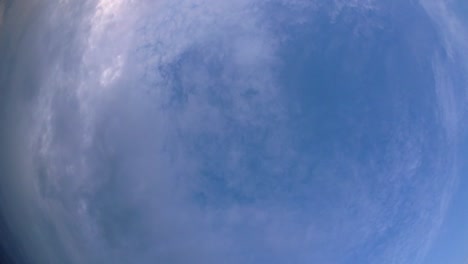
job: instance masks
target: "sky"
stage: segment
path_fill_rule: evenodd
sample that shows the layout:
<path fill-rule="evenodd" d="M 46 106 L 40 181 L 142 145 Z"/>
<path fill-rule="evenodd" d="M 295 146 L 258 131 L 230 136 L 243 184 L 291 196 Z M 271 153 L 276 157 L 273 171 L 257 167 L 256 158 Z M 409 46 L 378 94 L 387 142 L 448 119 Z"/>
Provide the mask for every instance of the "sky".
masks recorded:
<path fill-rule="evenodd" d="M 130 0 L 12 0 L 0 4 L 0 66 L 0 213 L 1 254 L 12 263 L 308 263 L 333 264 L 376 263 L 467 264 L 468 224 L 466 162 L 468 147 L 465 124 L 468 59 L 467 8 L 461 1 L 295 0 L 176 0 L 138 1 Z"/>

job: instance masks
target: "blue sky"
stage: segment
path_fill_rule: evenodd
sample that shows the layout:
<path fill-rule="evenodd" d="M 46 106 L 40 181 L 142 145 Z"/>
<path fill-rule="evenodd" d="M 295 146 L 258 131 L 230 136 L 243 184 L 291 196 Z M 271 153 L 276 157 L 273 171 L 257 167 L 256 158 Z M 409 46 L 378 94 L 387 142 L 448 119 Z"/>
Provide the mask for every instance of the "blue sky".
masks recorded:
<path fill-rule="evenodd" d="M 8 11 L 0 40 L 2 94 L 2 142 L 9 146 L 0 167 L 4 173 L 2 206 L 27 260 L 51 263 L 231 263 L 466 263 L 467 220 L 465 167 L 466 147 L 465 115 L 467 56 L 466 21 L 459 17 L 463 11 L 452 1 L 359 1 L 251 0 L 229 1 L 201 0 L 158 1 L 103 0 L 95 1 L 30 1 L 16 1 Z"/>
<path fill-rule="evenodd" d="M 465 175 L 467 170 L 465 159 L 467 155 L 467 145 L 466 129 L 463 128 L 460 133 L 461 135 L 459 143 L 459 157 L 460 161 L 458 186 L 455 189 L 452 202 L 450 206 L 439 235 L 434 245 L 433 249 L 427 257 L 426 263 L 440 263 L 444 262 L 451 263 L 465 263 L 468 261 L 467 248 L 467 240 L 466 225 L 468 214 L 466 205 L 467 197 L 466 190 L 468 187 Z M 451 46 L 466 47 L 466 31 L 460 28 L 466 27 L 466 4 L 462 1 L 452 1 L 449 5 L 452 9 L 443 16 L 439 16 L 438 21 L 436 20 L 444 34 L 455 34 L 448 42 Z M 456 54 L 455 65 L 451 69 L 453 73 L 466 71 L 466 49 L 462 48 Z M 466 75 L 462 73 L 456 85 L 462 87 L 466 87 Z M 463 116 L 460 120 L 466 120 Z"/>

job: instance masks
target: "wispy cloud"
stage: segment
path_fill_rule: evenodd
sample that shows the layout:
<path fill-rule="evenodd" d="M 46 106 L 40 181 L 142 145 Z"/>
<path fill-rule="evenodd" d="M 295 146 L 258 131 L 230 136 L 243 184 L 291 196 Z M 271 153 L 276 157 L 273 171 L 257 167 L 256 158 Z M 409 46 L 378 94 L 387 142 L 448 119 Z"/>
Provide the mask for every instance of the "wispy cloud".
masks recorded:
<path fill-rule="evenodd" d="M 19 192 L 25 193 L 28 216 L 21 223 L 24 232 L 32 234 L 31 254 L 48 263 L 285 263 L 339 263 L 362 255 L 379 263 L 399 263 L 410 260 L 420 261 L 426 253 L 445 211 L 455 173 L 450 150 L 429 142 L 430 134 L 401 111 L 403 117 L 378 147 L 366 145 L 366 138 L 373 128 L 361 123 L 356 124 L 355 141 L 348 146 L 331 145 L 321 154 L 318 144 L 310 146 L 299 140 L 315 132 L 292 126 L 289 99 L 290 87 L 283 87 L 280 70 L 285 68 L 281 50 L 292 37 L 274 26 L 311 28 L 317 20 L 305 10 L 319 17 L 322 8 L 329 13 L 321 19 L 328 19 L 333 27 L 343 14 L 364 17 L 366 13 L 381 12 L 377 1 L 336 1 L 329 4 L 316 1 L 225 1 L 203 0 L 153 1 L 114 0 L 84 1 L 49 1 L 44 2 L 30 37 L 34 59 L 20 53 L 16 59 L 20 68 L 30 64 L 30 71 L 38 75 L 31 87 L 31 99 L 24 103 L 15 94 L 10 96 L 23 108 L 28 123 L 17 129 L 23 133 L 12 137 L 18 142 L 26 141 L 18 155 L 22 161 Z M 456 136 L 459 109 L 454 106 L 453 79 L 439 61 L 434 59 L 435 83 L 440 115 L 450 139 Z M 368 36 L 384 27 L 371 19 L 364 19 Z M 18 67 L 12 87 L 23 88 Z M 286 16 L 270 17 L 279 6 Z M 364 159 L 359 151 L 366 147 L 370 154 Z M 442 150 L 440 155 L 424 154 L 433 149 Z M 27 225 L 32 217 L 40 219 L 37 225 Z M 423 177 L 423 170 L 431 174 Z"/>

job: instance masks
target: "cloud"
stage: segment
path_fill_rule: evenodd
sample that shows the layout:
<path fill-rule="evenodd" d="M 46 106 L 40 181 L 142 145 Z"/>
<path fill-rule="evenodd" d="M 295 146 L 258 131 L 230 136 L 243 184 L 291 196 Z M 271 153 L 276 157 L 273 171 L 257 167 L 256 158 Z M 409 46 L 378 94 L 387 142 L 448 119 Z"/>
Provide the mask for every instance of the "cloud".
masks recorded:
<path fill-rule="evenodd" d="M 88 2 L 79 4 L 63 1 L 55 7 L 50 7 L 47 17 L 41 17 L 42 28 L 38 27 L 40 34 L 51 34 L 52 39 L 40 39 L 51 48 L 39 56 L 46 67 L 32 103 L 33 121 L 30 131 L 31 170 L 24 179 L 34 185 L 27 188 L 45 223 L 40 228 L 40 236 L 49 238 L 46 245 L 29 245 L 45 262 L 96 263 L 103 259 L 116 261 L 145 263 L 151 260 L 174 263 L 199 262 L 218 262 L 229 249 L 223 242 L 224 238 L 211 230 L 212 223 L 205 218 L 209 217 L 191 198 L 201 176 L 201 164 L 194 151 L 206 151 L 197 147 L 199 137 L 212 136 L 223 142 L 227 139 L 223 133 L 243 127 L 265 127 L 264 116 L 276 116 L 276 87 L 270 68 L 274 67 L 275 39 L 263 26 L 253 2 L 247 1 L 233 3 L 213 1 L 163 1 L 151 3 L 138 3 L 131 1 L 111 1 Z M 222 70 L 213 77 L 210 68 L 218 64 Z M 48 254 L 58 248 L 58 254 Z M 73 23 L 66 24 L 71 15 Z M 253 53 L 250 46 L 258 47 Z"/>
<path fill-rule="evenodd" d="M 350 2 L 337 1 L 326 8 L 318 2 L 298 1 L 228 1 L 198 0 L 161 1 L 101 0 L 97 1 L 48 1 L 42 4 L 29 37 L 34 48 L 22 45 L 20 50 L 31 50 L 32 57 L 18 53 L 15 79 L 9 84 L 11 89 L 31 89 L 30 98 L 24 102 L 13 92 L 10 96 L 25 115 L 22 126 L 15 127 L 14 142 L 23 142 L 14 158 L 21 161 L 17 179 L 11 181 L 26 198 L 20 203 L 24 212 L 17 212 L 21 233 L 36 235 L 27 243 L 31 256 L 48 263 L 281 263 L 342 262 L 350 258 L 370 258 L 383 264 L 416 259 L 425 254 L 428 232 L 443 213 L 433 209 L 438 198 L 448 196 L 449 191 L 441 192 L 438 186 L 446 186 L 445 177 L 451 176 L 452 170 L 444 173 L 452 158 L 448 152 L 447 161 L 424 153 L 433 147 L 421 124 L 404 115 L 379 146 L 371 146 L 376 135 L 364 119 L 343 134 L 314 139 L 315 130 L 291 119 L 295 116 L 288 101 L 294 98 L 299 106 L 305 99 L 289 95 L 293 87 L 285 87 L 280 78 L 285 62 L 282 52 L 292 38 L 287 32 L 279 32 L 275 26 L 312 28 L 317 19 L 304 11 L 319 14 L 323 7 L 327 12 L 326 18 L 340 24 L 340 14 L 380 12 L 374 1 Z M 452 80 L 441 68 L 436 75 L 441 115 L 449 131 L 456 130 L 456 109 L 450 106 L 453 94 L 440 88 Z M 21 84 L 28 64 L 37 78 L 29 84 Z M 285 11 L 286 17 L 271 17 L 278 7 Z M 371 18 L 364 23 L 374 30 L 382 30 L 382 25 L 374 27 Z M 342 119 L 319 119 L 324 126 Z M 422 170 L 432 170 L 429 180 L 423 177 Z M 342 146 L 340 135 L 353 142 Z M 37 225 L 29 225 L 32 218 L 39 219 Z M 405 96 L 399 106 L 408 107 Z M 437 143 L 434 151 L 446 150 Z M 326 149 L 317 141 L 326 141 Z"/>

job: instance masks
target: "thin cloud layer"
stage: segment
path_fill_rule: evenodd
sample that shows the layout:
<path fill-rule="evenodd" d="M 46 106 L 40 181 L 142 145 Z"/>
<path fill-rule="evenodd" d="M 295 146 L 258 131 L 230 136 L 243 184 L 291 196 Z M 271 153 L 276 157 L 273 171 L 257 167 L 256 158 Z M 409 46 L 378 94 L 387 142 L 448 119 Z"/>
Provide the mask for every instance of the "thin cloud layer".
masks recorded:
<path fill-rule="evenodd" d="M 459 80 L 450 72 L 438 43 L 421 47 L 414 43 L 429 39 L 440 40 L 430 24 L 413 23 L 401 37 L 390 29 L 408 21 L 393 17 L 394 8 L 406 8 L 428 22 L 421 7 L 403 4 L 388 5 L 377 1 L 323 3 L 319 1 L 223 1 L 201 0 L 159 1 L 50 1 L 31 3 L 37 15 L 28 23 L 29 30 L 18 43 L 10 78 L 1 81 L 8 86 L 8 104 L 1 109 L 8 128 L 12 162 L 4 186 L 15 186 L 4 195 L 19 198 L 16 206 L 7 205 L 18 238 L 30 238 L 21 242 L 29 259 L 49 263 L 344 263 L 352 261 L 379 263 L 421 263 L 436 235 L 456 181 L 457 168 L 456 145 L 462 112 L 455 101 Z M 18 2 L 7 19 L 13 20 L 27 2 Z M 393 38 L 397 44 L 384 47 L 368 44 Z M 13 48 L 2 45 L 2 52 L 12 52 Z M 22 113 L 17 116 L 8 116 L 14 109 Z M 450 49 L 447 36 L 443 47 Z"/>

